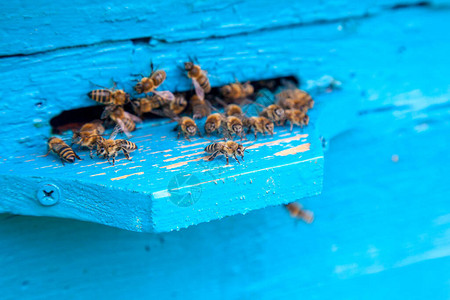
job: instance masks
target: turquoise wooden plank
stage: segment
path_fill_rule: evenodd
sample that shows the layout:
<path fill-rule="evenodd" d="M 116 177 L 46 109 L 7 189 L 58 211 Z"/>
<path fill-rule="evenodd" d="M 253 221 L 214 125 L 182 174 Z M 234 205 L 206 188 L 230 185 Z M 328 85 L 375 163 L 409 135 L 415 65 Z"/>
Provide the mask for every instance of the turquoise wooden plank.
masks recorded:
<path fill-rule="evenodd" d="M 295 2 L 285 0 L 281 1 L 230 1 L 226 3 L 217 0 L 203 1 L 164 1 L 151 3 L 132 1 L 127 2 L 114 0 L 104 1 L 94 1 L 78 0 L 62 5 L 53 1 L 24 2 L 18 1 L 2 2 L 0 6 L 3 16 L 0 22 L 0 35 L 3 41 L 0 47 L 0 55 L 28 54 L 70 47 L 143 39 L 139 42 L 148 43 L 144 38 L 151 38 L 151 42 L 171 43 L 196 39 L 221 37 L 258 31 L 277 27 L 301 25 L 317 22 L 327 22 L 367 16 L 394 7 L 398 4 L 406 5 L 415 5 L 422 2 L 415 0 L 402 1 L 396 0 L 375 0 L 354 2 L 346 0 L 320 1 L 308 1 L 307 5 L 299 1 Z M 449 1 L 427 1 L 427 3 L 440 4 Z"/>
<path fill-rule="evenodd" d="M 29 299 L 56 298 L 94 298 L 100 296 L 113 299 L 129 297 L 176 298 L 252 298 L 263 299 L 303 297 L 321 299 L 339 298 L 358 299 L 401 298 L 418 299 L 432 295 L 433 299 L 446 299 L 448 295 L 448 267 L 450 255 L 449 188 L 447 176 L 442 176 L 450 166 L 449 160 L 441 159 L 448 154 L 448 139 L 443 139 L 450 130 L 448 107 L 442 105 L 424 113 L 405 110 L 391 110 L 373 111 L 359 116 L 356 130 L 334 137 L 326 156 L 324 190 L 319 199 L 303 199 L 302 204 L 315 212 L 315 223 L 308 225 L 291 220 L 283 207 L 273 207 L 196 226 L 177 232 L 158 234 L 139 234 L 89 223 L 70 220 L 3 215 L 0 220 L 1 256 L 0 283 L 6 300 L 21 296 Z M 396 164 L 391 159 L 394 153 L 400 157 Z M 427 131 L 417 125 L 428 123 Z M 425 103 L 430 99 L 422 98 Z"/>
<path fill-rule="evenodd" d="M 239 213 L 245 213 L 268 206 L 286 203 L 299 198 L 316 195 L 321 192 L 323 163 L 322 146 L 313 129 L 297 129 L 292 132 L 287 128 L 277 128 L 275 136 L 242 142 L 250 151 L 240 165 L 232 157 L 228 166 L 223 156 L 209 162 L 204 160 L 209 156 L 203 150 L 212 141 L 202 138 L 194 138 L 189 141 L 176 139 L 177 134 L 173 130 L 175 123 L 167 123 L 159 126 L 148 125 L 141 128 L 131 140 L 138 145 L 139 151 L 132 154 L 132 162 L 122 157 L 118 159 L 114 167 L 105 160 L 90 159 L 88 151 L 80 152 L 81 161 L 63 166 L 58 157 L 41 157 L 46 151 L 44 142 L 38 147 L 28 149 L 28 153 L 9 159 L 4 159 L 0 164 L 0 186 L 9 191 L 2 196 L 0 211 L 18 214 L 45 216 L 56 216 L 91 221 L 135 231 L 160 232 L 173 230 Z M 40 187 L 46 183 L 57 185 L 62 197 L 54 206 L 43 206 L 36 198 Z"/>
<path fill-rule="evenodd" d="M 86 92 L 94 88 L 90 81 L 108 87 L 113 76 L 126 91 L 131 91 L 131 73 L 148 73 L 148 64 L 151 59 L 166 69 L 169 77 L 163 88 L 179 90 L 189 89 L 190 82 L 176 69 L 186 58 L 188 54 L 197 54 L 202 64 L 212 75 L 211 82 L 215 87 L 233 81 L 233 75 L 242 81 L 262 79 L 293 74 L 302 79 L 305 88 L 307 82 L 316 80 L 327 74 L 342 82 L 343 92 L 353 92 L 346 99 L 358 94 L 357 99 L 348 101 L 358 103 L 367 98 L 372 99 L 365 104 L 367 109 L 384 95 L 396 92 L 401 93 L 410 91 L 411 87 L 407 84 L 394 83 L 410 73 L 418 89 L 432 90 L 431 86 L 424 83 L 423 76 L 428 77 L 439 86 L 447 87 L 444 76 L 436 75 L 444 71 L 449 59 L 443 54 L 449 41 L 445 28 L 439 25 L 446 22 L 446 11 L 435 10 L 432 18 L 426 9 L 406 9 L 392 12 L 362 21 L 354 21 L 343 24 L 326 24 L 301 28 L 288 28 L 272 31 L 259 32 L 251 35 L 225 38 L 218 45 L 216 40 L 187 42 L 182 49 L 178 45 L 161 43 L 153 46 L 137 45 L 126 43 L 79 48 L 22 58 L 17 57 L 0 60 L 0 79 L 4 84 L 0 92 L 3 99 L 15 99 L 21 106 L 11 106 L 9 101 L 0 102 L 0 114 L 8 125 L 0 128 L 0 135 L 5 143 L 0 144 L 0 153 L 6 153 L 12 142 L 16 150 L 36 146 L 50 131 L 49 120 L 63 110 L 92 105 L 92 101 L 85 96 Z M 407 50 L 413 48 L 429 59 L 411 64 L 411 52 Z M 380 78 L 376 86 L 367 84 L 374 75 Z M 373 52 L 353 51 L 358 47 L 369 47 Z M 352 109 L 354 105 L 343 105 L 346 109 Z M 429 58 L 429 51 L 438 54 Z M 284 45 L 283 51 L 278 50 L 279 45 Z M 428 68 L 428 64 L 434 64 L 436 68 Z M 17 121 L 23 118 L 31 122 Z M 433 93 L 444 92 L 442 88 Z M 385 32 L 391 33 L 387 38 Z M 375 52 L 380 54 L 374 57 Z"/>

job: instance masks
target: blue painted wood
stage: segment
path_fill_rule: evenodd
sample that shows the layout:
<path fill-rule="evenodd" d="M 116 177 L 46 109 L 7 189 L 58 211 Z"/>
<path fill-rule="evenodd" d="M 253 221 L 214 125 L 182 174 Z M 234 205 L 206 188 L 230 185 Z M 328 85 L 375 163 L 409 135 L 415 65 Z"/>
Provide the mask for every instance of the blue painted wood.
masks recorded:
<path fill-rule="evenodd" d="M 29 153 L 0 162 L 0 186 L 8 191 L 1 197 L 0 212 L 29 215 L 66 217 L 91 221 L 135 231 L 152 231 L 161 232 L 173 230 L 239 213 L 246 213 L 252 210 L 289 202 L 299 198 L 316 195 L 321 192 L 323 163 L 322 145 L 312 129 L 297 129 L 291 132 L 286 128 L 277 128 L 275 136 L 242 142 L 249 152 L 240 165 L 232 157 L 229 165 L 225 165 L 226 159 L 222 156 L 210 162 L 204 160 L 209 156 L 203 149 L 212 142 L 202 138 L 194 138 L 189 141 L 176 139 L 175 124 L 170 122 L 159 126 L 145 126 L 137 131 L 134 137 L 129 139 L 138 145 L 140 151 L 132 153 L 132 162 L 122 157 L 113 166 L 103 159 L 89 159 L 89 151 L 79 152 L 82 161 L 64 166 L 57 157 L 42 157 L 46 147 L 32 148 Z M 36 200 L 36 194 L 41 185 L 48 182 L 57 185 L 61 192 L 61 201 L 52 207 L 43 206 Z"/>
<path fill-rule="evenodd" d="M 333 135 L 326 157 L 323 195 L 318 198 L 301 200 L 305 207 L 314 211 L 316 220 L 310 227 L 290 219 L 282 207 L 273 207 L 198 225 L 179 232 L 157 234 L 140 234 L 72 220 L 1 215 L 0 236 L 3 246 L 0 250 L 0 289 L 5 299 L 21 297 L 32 299 L 89 298 L 105 297 L 110 299 L 137 298 L 241 298 L 272 299 L 276 298 L 355 299 L 448 299 L 450 295 L 448 266 L 450 253 L 449 218 L 448 152 L 450 123 L 448 53 L 450 45 L 445 25 L 449 14 L 448 9 L 429 10 L 422 8 L 383 13 L 378 17 L 317 26 L 314 30 L 307 26 L 293 33 L 304 32 L 311 47 L 297 47 L 297 61 L 310 61 L 296 65 L 304 79 L 317 79 L 327 73 L 342 81 L 342 99 L 333 93 L 320 96 L 335 101 L 344 101 L 339 112 L 328 119 L 331 125 L 342 118 L 341 109 L 351 107 L 346 101 L 358 106 L 359 114 L 352 130 Z M 6 122 L 23 134 L 27 131 L 17 115 Z M 342 37 L 321 35 L 319 27 L 326 33 L 342 27 Z M 4 105 L 0 111 L 3 117 L 13 110 Z M 1 135 L 3 141 L 16 140 L 13 136 Z M 278 74 L 276 68 L 268 69 L 270 74 Z M 271 62 L 274 51 L 264 58 Z M 15 65 L 21 70 L 22 63 L 20 59 Z M 25 142 L 17 151 L 25 151 Z M 8 148 L 2 145 L 3 156 Z"/>
<path fill-rule="evenodd" d="M 0 32 L 3 42 L 0 46 L 0 55 L 28 54 L 70 47 L 83 46 L 102 43 L 107 44 L 134 39 L 151 38 L 151 43 L 171 43 L 197 39 L 222 37 L 264 30 L 276 27 L 292 26 L 362 17 L 379 13 L 398 4 L 407 5 L 414 5 L 421 2 L 417 0 L 377 0 L 355 2 L 346 0 L 295 2 L 284 0 L 275 2 L 271 1 L 230 1 L 226 2 L 215 0 L 193 2 L 184 0 L 161 1 L 148 6 L 147 2 L 108 0 L 110 1 L 92 1 L 82 0 L 67 2 L 63 7 L 59 2 L 45 1 L 25 2 L 10 1 L 0 3 L 3 18 L 0 21 Z M 433 4 L 448 3 L 448 0 L 436 0 L 427 2 Z"/>

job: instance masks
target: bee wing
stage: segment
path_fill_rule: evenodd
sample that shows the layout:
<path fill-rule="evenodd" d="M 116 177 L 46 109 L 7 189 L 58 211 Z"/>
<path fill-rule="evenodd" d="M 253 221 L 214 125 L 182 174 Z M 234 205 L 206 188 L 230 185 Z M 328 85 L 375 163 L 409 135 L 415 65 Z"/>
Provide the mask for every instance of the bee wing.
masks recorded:
<path fill-rule="evenodd" d="M 118 119 L 117 120 L 117 124 L 119 127 L 120 131 L 122 131 L 129 139 L 131 136 L 131 135 L 129 131 L 127 129 L 125 125 L 122 120 Z M 117 133 L 113 136 L 115 137 L 119 131 L 117 131 Z M 114 139 L 112 138 L 110 137 L 110 139 Z M 113 131 L 113 133 L 112 136 L 114 133 Z M 117 126 L 116 127 L 117 129 Z"/>
<path fill-rule="evenodd" d="M 127 112 L 124 112 L 124 115 L 130 119 L 137 123 L 141 123 L 143 122 L 141 118 L 137 117 L 137 116 Z"/>
<path fill-rule="evenodd" d="M 109 138 L 110 139 L 115 139 L 115 138 L 117 135 L 122 129 L 120 125 L 118 123 L 114 128 L 114 129 Z"/>
<path fill-rule="evenodd" d="M 198 82 L 198 81 L 193 79 L 192 81 L 194 86 L 196 95 L 202 100 L 204 100 L 205 94 L 203 89 Z"/>
<path fill-rule="evenodd" d="M 102 113 L 101 118 L 102 120 L 108 118 L 112 112 L 115 108 L 115 106 L 113 105 L 108 105 L 110 106 L 106 106 L 106 107 Z"/>
<path fill-rule="evenodd" d="M 153 91 L 153 93 L 157 95 L 170 102 L 171 102 L 175 101 L 175 97 L 173 93 L 169 91 Z"/>

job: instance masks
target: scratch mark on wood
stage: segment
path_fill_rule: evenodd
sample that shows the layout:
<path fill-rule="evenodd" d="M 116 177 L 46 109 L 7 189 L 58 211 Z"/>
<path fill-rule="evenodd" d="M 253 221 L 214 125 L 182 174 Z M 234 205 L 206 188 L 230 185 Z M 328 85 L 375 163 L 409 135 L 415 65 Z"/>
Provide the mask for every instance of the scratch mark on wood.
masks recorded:
<path fill-rule="evenodd" d="M 145 173 L 143 172 L 140 172 L 136 173 L 125 175 L 119 177 L 111 178 L 111 181 L 114 181 L 123 179 L 127 178 L 131 176 L 138 175 L 142 175 Z"/>
<path fill-rule="evenodd" d="M 160 167 L 160 168 L 164 168 L 168 170 L 176 168 L 182 166 L 186 165 L 190 162 L 194 162 L 207 157 L 208 156 L 204 156 L 196 159 L 190 160 L 189 160 L 173 164 L 165 166 Z"/>
<path fill-rule="evenodd" d="M 310 143 L 306 143 L 295 147 L 278 152 L 273 155 L 278 156 L 284 156 L 291 155 L 307 151 L 311 150 L 310 149 Z"/>
<path fill-rule="evenodd" d="M 248 147 L 248 149 L 253 149 L 258 148 L 264 146 L 270 146 L 279 145 L 282 143 L 288 143 L 293 141 L 297 141 L 308 136 L 308 134 L 301 134 L 293 137 L 282 139 L 277 140 L 264 143 L 262 143 L 254 144 Z"/>
<path fill-rule="evenodd" d="M 90 177 L 101 176 L 102 175 L 106 175 L 106 173 L 98 173 L 100 174 L 96 174 L 90 175 Z"/>
<path fill-rule="evenodd" d="M 169 159 L 163 160 L 164 162 L 168 162 L 177 160 L 182 158 L 189 157 L 197 155 L 200 155 L 204 153 L 202 152 L 198 153 L 194 153 L 181 156 L 174 157 Z"/>

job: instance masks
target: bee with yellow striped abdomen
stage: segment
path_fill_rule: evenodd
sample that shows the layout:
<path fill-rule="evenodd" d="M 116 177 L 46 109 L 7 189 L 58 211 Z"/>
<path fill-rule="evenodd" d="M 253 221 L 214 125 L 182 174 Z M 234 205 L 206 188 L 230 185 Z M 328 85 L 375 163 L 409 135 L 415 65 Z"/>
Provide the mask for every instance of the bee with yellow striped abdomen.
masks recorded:
<path fill-rule="evenodd" d="M 152 62 L 151 64 L 151 73 L 148 77 L 144 77 L 136 84 L 134 88 L 136 92 L 140 94 L 143 93 L 149 93 L 153 91 L 157 88 L 165 81 L 166 77 L 166 72 L 163 70 L 158 70 L 154 71 L 154 67 Z"/>
<path fill-rule="evenodd" d="M 238 161 L 237 155 L 241 156 L 241 157 L 244 162 L 244 152 L 246 151 L 246 147 L 233 141 L 228 141 L 224 142 L 216 142 L 211 144 L 206 147 L 204 151 L 212 155 L 206 160 L 210 161 L 214 160 L 218 155 L 223 155 L 225 156 L 227 161 L 227 166 L 229 163 L 229 156 L 233 156 L 238 163 L 240 164 L 239 159 Z"/>
<path fill-rule="evenodd" d="M 74 163 L 76 158 L 77 159 L 81 160 L 81 159 L 74 151 L 74 150 L 61 139 L 57 137 L 51 137 L 48 141 L 48 149 L 49 149 L 46 155 L 43 156 L 48 156 L 50 152 L 53 152 L 59 156 L 64 166 L 64 162 Z"/>
<path fill-rule="evenodd" d="M 206 71 L 202 70 L 200 66 L 199 65 L 195 65 L 191 60 L 190 62 L 186 62 L 184 65 L 186 72 L 187 70 L 187 75 L 192 81 L 195 88 L 195 91 L 197 95 L 200 99 L 204 99 L 204 95 L 205 93 L 209 93 L 211 91 L 211 87 L 208 76 Z"/>
<path fill-rule="evenodd" d="M 115 87 L 112 89 L 105 89 L 107 88 L 94 90 L 88 93 L 88 96 L 93 100 L 99 103 L 106 105 L 123 105 L 129 102 L 130 100 L 130 95 L 122 90 L 120 89 L 115 89 Z"/>
<path fill-rule="evenodd" d="M 87 123 L 82 126 L 79 131 L 73 131 L 72 142 L 74 144 L 78 144 L 80 149 L 82 147 L 87 147 L 90 151 L 90 155 L 92 159 L 92 150 L 96 145 L 99 138 L 103 138 L 100 136 L 104 133 L 105 129 L 99 120 L 98 122 Z"/>

